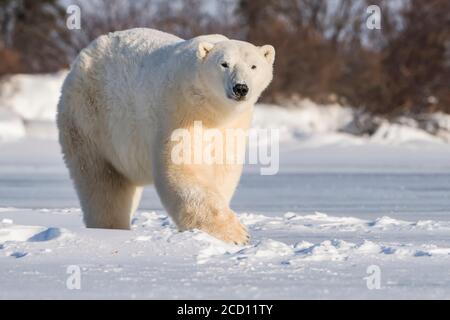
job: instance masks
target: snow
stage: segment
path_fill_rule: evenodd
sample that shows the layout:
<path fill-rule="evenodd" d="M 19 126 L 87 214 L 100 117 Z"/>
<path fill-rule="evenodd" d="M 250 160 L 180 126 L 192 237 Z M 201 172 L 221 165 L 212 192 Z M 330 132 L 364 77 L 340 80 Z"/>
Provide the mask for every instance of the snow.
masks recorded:
<path fill-rule="evenodd" d="M 241 213 L 240 217 L 249 228 L 254 238 L 251 244 L 243 247 L 225 244 L 199 231 L 179 232 L 163 212 L 141 211 L 135 217 L 131 231 L 94 230 L 82 227 L 80 209 L 11 209 L 0 212 L 1 217 L 14 217 L 14 223 L 0 223 L 1 271 L 0 281 L 6 290 L 0 292 L 0 298 L 26 297 L 55 298 L 105 297 L 110 298 L 283 298 L 325 298 L 448 297 L 450 293 L 450 281 L 448 267 L 450 262 L 449 221 L 403 221 L 388 217 L 372 220 L 350 217 L 340 217 L 319 213 L 305 214 L 289 213 L 282 216 L 270 216 Z M 65 287 L 68 265 L 77 265 L 82 269 L 81 290 L 75 292 Z M 366 286 L 366 267 L 378 265 L 382 272 L 382 287 L 378 290 L 369 290 Z M 38 226 L 43 223 L 59 227 Z"/>
<path fill-rule="evenodd" d="M 26 131 L 25 126 L 20 117 L 6 109 L 0 109 L 0 142 L 5 142 L 17 140 L 22 138 L 26 136 Z"/>
<path fill-rule="evenodd" d="M 59 99 L 61 87 L 67 71 L 62 71 L 55 74 L 32 75 L 20 74 L 12 76 L 1 85 L 0 98 L 0 142 L 6 142 L 18 140 L 27 136 L 56 139 L 57 135 L 55 125 L 57 104 Z"/>
<path fill-rule="evenodd" d="M 372 141 L 375 141 L 383 143 L 390 143 L 397 144 L 411 142 L 436 142 L 434 143 L 444 142 L 438 137 L 432 135 L 421 129 L 399 124 L 392 124 L 385 122 L 380 125 L 380 126 L 375 133 L 371 137 Z"/>
<path fill-rule="evenodd" d="M 0 100 L 0 181 L 0 298 L 130 298 L 213 299 L 218 298 L 251 299 L 329 299 L 450 298 L 450 162 L 450 145 L 440 138 L 404 121 L 395 123 L 383 122 L 373 136 L 355 136 L 341 131 L 353 119 L 352 111 L 337 105 L 327 108 L 305 101 L 301 109 L 285 109 L 274 106 L 259 106 L 255 111 L 254 127 L 280 129 L 280 172 L 273 176 L 260 176 L 257 166 L 246 166 L 239 186 L 231 205 L 253 236 L 249 245 L 239 246 L 226 244 L 198 230 L 179 232 L 166 214 L 153 187 L 146 188 L 138 213 L 133 218 L 131 231 L 85 229 L 78 201 L 61 158 L 54 122 L 54 117 L 61 75 L 45 76 L 21 76 L 13 81 L 26 83 L 24 91 L 13 98 Z M 67 285 L 70 266 L 79 266 L 81 290 L 71 290 Z M 367 283 L 373 269 L 380 271 L 380 288 L 371 290 Z M 435 121 L 445 122 L 446 115 L 435 114 Z M 38 90 L 33 90 L 33 81 L 39 82 Z"/>
<path fill-rule="evenodd" d="M 338 105 L 332 105 L 322 106 L 314 103 L 307 99 L 301 101 L 301 107 L 281 108 L 275 105 L 270 105 L 260 104 L 255 110 L 253 124 L 254 128 L 260 128 L 279 129 L 281 137 L 290 138 L 309 136 L 309 135 L 335 132 L 349 124 L 352 120 L 353 115 L 353 111 L 349 108 L 342 107 Z"/>
<path fill-rule="evenodd" d="M 55 74 L 30 75 L 24 74 L 20 74 L 12 76 L 8 80 L 2 87 L 1 98 L 1 107 L 9 108 L 12 110 L 24 120 L 41 120 L 54 121 L 56 112 L 56 107 L 59 99 L 62 83 L 68 71 L 62 71 Z"/>

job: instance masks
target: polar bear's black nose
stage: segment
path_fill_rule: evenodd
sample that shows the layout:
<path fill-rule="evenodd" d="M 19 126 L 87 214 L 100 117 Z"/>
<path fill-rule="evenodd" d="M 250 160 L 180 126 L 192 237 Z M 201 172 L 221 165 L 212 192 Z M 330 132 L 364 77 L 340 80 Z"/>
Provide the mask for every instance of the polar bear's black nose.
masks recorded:
<path fill-rule="evenodd" d="M 238 97 L 245 97 L 247 94 L 249 90 L 248 86 L 245 84 L 236 84 L 233 88 L 233 93 Z"/>

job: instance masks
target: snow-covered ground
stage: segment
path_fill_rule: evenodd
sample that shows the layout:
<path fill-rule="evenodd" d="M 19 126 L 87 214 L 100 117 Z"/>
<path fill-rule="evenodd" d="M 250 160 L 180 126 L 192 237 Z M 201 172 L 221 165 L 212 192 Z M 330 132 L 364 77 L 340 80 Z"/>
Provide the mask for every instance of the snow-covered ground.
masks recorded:
<path fill-rule="evenodd" d="M 43 77 L 40 92 L 27 101 L 28 93 L 18 91 L 0 107 L 0 298 L 261 298 L 357 298 L 450 298 L 450 146 L 441 139 L 420 129 L 402 124 L 383 124 L 372 137 L 355 136 L 339 131 L 352 121 L 351 110 L 336 106 L 324 109 L 308 102 L 300 110 L 289 110 L 260 105 L 255 114 L 255 127 L 280 128 L 281 137 L 279 174 L 272 176 L 261 176 L 257 167 L 247 165 L 232 205 L 252 234 L 251 244 L 243 247 L 227 245 L 199 231 L 178 232 L 164 211 L 154 189 L 147 188 L 140 208 L 134 219 L 132 231 L 84 229 L 77 199 L 60 155 L 53 121 L 57 92 Z M 81 290 L 69 290 L 67 283 L 69 266 L 78 266 L 81 272 Z M 380 288 L 371 290 L 374 280 L 379 274 Z M 48 81 L 59 80 L 63 77 L 58 75 Z M 31 83 L 28 90 L 35 92 Z"/>

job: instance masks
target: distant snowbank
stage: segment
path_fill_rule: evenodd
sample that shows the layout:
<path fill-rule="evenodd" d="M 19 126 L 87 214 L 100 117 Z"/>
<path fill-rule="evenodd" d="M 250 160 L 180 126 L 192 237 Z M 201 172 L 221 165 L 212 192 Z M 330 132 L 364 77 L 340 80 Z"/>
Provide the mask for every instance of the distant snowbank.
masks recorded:
<path fill-rule="evenodd" d="M 373 130 L 361 129 L 361 123 L 354 109 L 336 104 L 328 105 L 319 105 L 307 99 L 298 102 L 295 107 L 285 108 L 275 105 L 259 104 L 255 111 L 253 126 L 257 128 L 274 128 L 279 129 L 282 142 L 295 141 L 314 145 L 333 144 L 362 144 L 366 143 L 401 144 L 415 142 L 435 143 L 450 142 L 450 115 L 439 113 L 427 115 L 419 119 L 415 119 L 403 117 L 393 123 L 386 120 L 381 119 L 376 123 L 366 116 Z M 30 75 L 21 74 L 10 77 L 1 87 L 0 96 L 0 141 L 11 141 L 28 136 L 47 139 L 56 139 L 55 121 L 57 105 L 62 84 L 68 71 L 62 71 L 54 74 Z"/>
<path fill-rule="evenodd" d="M 0 108 L 0 142 L 7 142 L 16 140 L 25 137 L 26 133 L 25 125 L 20 117 L 16 114 L 7 109 Z"/>
<path fill-rule="evenodd" d="M 20 74 L 12 76 L 0 87 L 0 142 L 5 141 L 13 141 L 24 137 L 28 135 L 35 137 L 56 139 L 54 124 L 56 115 L 57 105 L 62 84 L 68 71 L 62 71 L 54 74 L 42 74 L 34 75 Z"/>
<path fill-rule="evenodd" d="M 31 75 L 21 74 L 13 76 L 1 87 L 1 94 L 0 107 L 5 107 L 13 111 L 23 119 L 29 121 L 38 120 L 43 121 L 54 121 L 59 97 L 62 84 L 67 73 L 66 71 L 62 71 L 54 74 L 47 74 Z"/>
<path fill-rule="evenodd" d="M 319 135 L 323 136 L 329 133 L 336 132 L 341 128 L 345 126 L 353 120 L 353 113 L 352 109 L 334 105 L 324 106 L 318 105 L 309 100 L 303 100 L 299 106 L 295 108 L 284 108 L 274 105 L 259 104 L 255 110 L 253 122 L 253 127 L 260 129 L 261 128 L 276 129 L 280 130 L 280 137 L 281 141 L 299 140 L 308 138 Z"/>
<path fill-rule="evenodd" d="M 378 128 L 375 133 L 371 136 L 371 140 L 375 142 L 395 144 L 398 144 L 410 142 L 427 142 L 440 143 L 444 142 L 442 139 L 427 132 L 419 128 L 395 123 L 390 123 L 385 120 Z"/>
<path fill-rule="evenodd" d="M 354 109 L 336 104 L 328 105 L 320 105 L 306 99 L 299 102 L 295 108 L 284 108 L 274 105 L 261 104 L 255 110 L 253 126 L 257 128 L 264 128 L 279 129 L 282 141 L 298 140 L 314 146 L 326 144 L 361 144 L 366 143 L 389 144 L 422 143 L 441 143 L 450 142 L 450 115 L 439 113 L 429 115 L 422 121 L 404 117 L 392 122 L 378 117 L 369 123 L 362 123 Z"/>
<path fill-rule="evenodd" d="M 305 98 L 297 108 L 282 108 L 276 105 L 272 105 L 260 104 L 256 110 L 254 116 L 254 126 L 262 128 L 277 128 L 281 130 L 293 130 L 298 133 L 307 134 L 318 134 L 322 133 L 335 132 L 349 124 L 353 118 L 353 112 L 351 108 L 343 107 L 336 104 L 324 106 L 316 104 Z"/>

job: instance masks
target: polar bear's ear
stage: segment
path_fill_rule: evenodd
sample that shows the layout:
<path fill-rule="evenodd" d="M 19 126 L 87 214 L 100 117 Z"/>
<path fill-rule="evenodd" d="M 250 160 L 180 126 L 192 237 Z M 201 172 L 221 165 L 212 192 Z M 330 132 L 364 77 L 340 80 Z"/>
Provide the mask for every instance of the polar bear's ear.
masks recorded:
<path fill-rule="evenodd" d="M 198 46 L 197 53 L 197 57 L 200 59 L 204 59 L 213 48 L 214 46 L 214 44 L 207 42 L 200 42 Z"/>
<path fill-rule="evenodd" d="M 268 62 L 271 64 L 273 64 L 275 59 L 275 50 L 273 46 L 269 45 L 264 45 L 259 48 Z"/>

